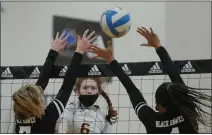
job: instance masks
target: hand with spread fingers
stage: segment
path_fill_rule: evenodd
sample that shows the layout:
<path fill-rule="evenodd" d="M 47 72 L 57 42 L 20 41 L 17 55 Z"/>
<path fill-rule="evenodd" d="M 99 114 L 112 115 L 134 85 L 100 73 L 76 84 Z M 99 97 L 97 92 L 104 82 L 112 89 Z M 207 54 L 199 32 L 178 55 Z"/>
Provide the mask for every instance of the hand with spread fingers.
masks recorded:
<path fill-rule="evenodd" d="M 64 36 L 65 32 L 62 33 L 60 37 L 59 38 L 59 33 L 58 31 L 55 40 L 52 36 L 52 44 L 51 49 L 54 50 L 59 53 L 63 51 L 67 43 L 67 41 L 66 41 L 69 36 L 68 34 L 65 38 Z"/>
<path fill-rule="evenodd" d="M 96 38 L 95 33 L 95 31 L 92 32 L 88 35 L 89 30 L 87 29 L 83 34 L 82 39 L 81 36 L 77 35 L 78 40 L 77 43 L 76 52 L 78 52 L 82 54 L 86 51 L 87 51 L 87 50 L 91 44 Z"/>
<path fill-rule="evenodd" d="M 95 58 L 99 57 L 104 59 L 109 63 L 113 61 L 114 60 L 112 46 L 111 45 L 111 41 L 108 41 L 107 44 L 107 48 L 105 49 L 100 48 L 94 45 L 92 45 L 88 48 L 88 52 L 91 52 L 96 54 L 96 56 L 92 57 L 92 59 Z"/>
<path fill-rule="evenodd" d="M 150 31 L 144 27 L 140 27 L 140 29 L 138 26 L 137 31 L 137 32 L 143 36 L 148 42 L 148 43 L 141 44 L 141 46 L 145 46 L 154 47 L 156 49 L 160 47 L 161 45 L 160 39 L 159 38 L 153 31 L 151 27 L 150 26 Z"/>

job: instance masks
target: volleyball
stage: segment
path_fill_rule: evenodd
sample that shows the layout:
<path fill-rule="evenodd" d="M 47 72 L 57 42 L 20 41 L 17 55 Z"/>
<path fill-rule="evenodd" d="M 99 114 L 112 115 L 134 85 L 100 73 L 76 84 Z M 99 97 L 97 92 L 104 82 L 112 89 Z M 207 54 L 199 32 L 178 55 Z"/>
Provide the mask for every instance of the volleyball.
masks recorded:
<path fill-rule="evenodd" d="M 119 7 L 114 7 L 116 8 L 109 9 L 104 12 L 101 17 L 100 21 L 100 25 L 103 32 L 108 36 L 112 38 L 117 38 L 121 37 L 125 35 L 129 32 L 131 25 L 131 18 L 129 14 L 126 10 Z"/>

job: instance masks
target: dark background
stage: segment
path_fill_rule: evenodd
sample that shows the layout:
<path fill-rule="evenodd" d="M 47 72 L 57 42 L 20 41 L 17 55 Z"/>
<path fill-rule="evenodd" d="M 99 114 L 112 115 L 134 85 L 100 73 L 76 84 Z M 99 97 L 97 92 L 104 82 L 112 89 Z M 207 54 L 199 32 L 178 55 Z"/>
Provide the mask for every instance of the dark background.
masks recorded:
<path fill-rule="evenodd" d="M 99 22 L 95 21 L 86 20 L 74 18 L 67 17 L 61 16 L 53 16 L 53 37 L 55 37 L 57 32 L 60 32 L 60 35 L 64 30 L 68 29 L 70 30 L 72 34 L 71 36 L 72 38 L 70 42 L 65 49 L 65 51 L 59 55 L 56 61 L 56 65 L 64 66 L 65 65 L 69 65 L 70 62 L 72 58 L 74 52 L 76 48 L 76 44 L 77 40 L 76 39 L 76 35 L 82 35 L 86 29 L 87 29 L 91 30 L 88 32 L 94 31 L 96 32 L 96 36 L 100 36 L 99 37 L 94 43 L 96 43 L 102 46 L 98 46 L 100 47 L 105 47 L 108 40 L 111 40 L 113 46 L 113 42 L 110 37 L 106 36 L 102 31 Z M 86 64 L 105 64 L 106 62 L 105 60 L 99 59 L 89 59 L 86 52 L 84 55 L 83 62 L 81 63 Z"/>

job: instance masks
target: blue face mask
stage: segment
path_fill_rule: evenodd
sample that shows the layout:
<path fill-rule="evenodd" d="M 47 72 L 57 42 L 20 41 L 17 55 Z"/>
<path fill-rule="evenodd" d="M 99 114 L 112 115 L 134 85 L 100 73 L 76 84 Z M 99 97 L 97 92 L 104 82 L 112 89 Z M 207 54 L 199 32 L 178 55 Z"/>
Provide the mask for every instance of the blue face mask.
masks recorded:
<path fill-rule="evenodd" d="M 86 107 L 92 106 L 96 101 L 99 95 L 97 94 L 93 94 L 95 95 L 79 95 L 79 101 Z"/>

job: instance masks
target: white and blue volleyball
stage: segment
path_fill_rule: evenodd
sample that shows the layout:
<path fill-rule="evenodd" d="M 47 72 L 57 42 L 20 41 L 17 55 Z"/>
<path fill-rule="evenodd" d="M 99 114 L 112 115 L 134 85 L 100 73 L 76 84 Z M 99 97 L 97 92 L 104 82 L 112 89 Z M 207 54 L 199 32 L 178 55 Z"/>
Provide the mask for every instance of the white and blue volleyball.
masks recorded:
<path fill-rule="evenodd" d="M 119 7 L 115 7 L 117 8 L 114 8 L 107 10 L 103 13 L 101 17 L 100 24 L 102 31 L 107 35 L 112 38 L 117 38 L 121 37 L 125 35 L 129 32 L 131 25 L 131 19 L 129 13 L 125 10 Z"/>

